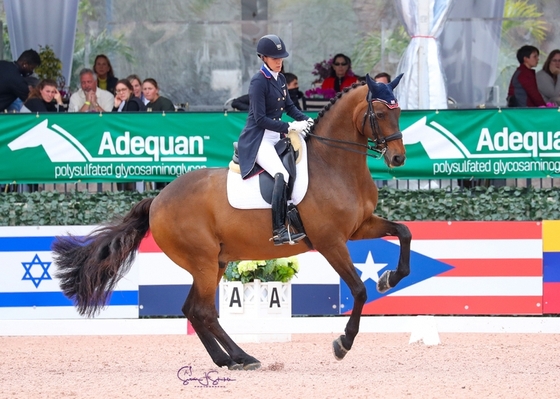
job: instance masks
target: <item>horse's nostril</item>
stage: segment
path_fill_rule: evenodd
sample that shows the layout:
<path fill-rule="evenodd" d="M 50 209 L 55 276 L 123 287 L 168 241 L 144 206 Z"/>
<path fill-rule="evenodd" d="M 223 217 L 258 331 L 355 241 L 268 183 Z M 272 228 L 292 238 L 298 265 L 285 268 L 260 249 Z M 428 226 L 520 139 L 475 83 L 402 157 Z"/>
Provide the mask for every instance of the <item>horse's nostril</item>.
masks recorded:
<path fill-rule="evenodd" d="M 405 160 L 405 156 L 403 155 L 396 155 L 394 156 L 393 157 L 392 164 L 395 166 L 399 166 L 403 164 Z"/>

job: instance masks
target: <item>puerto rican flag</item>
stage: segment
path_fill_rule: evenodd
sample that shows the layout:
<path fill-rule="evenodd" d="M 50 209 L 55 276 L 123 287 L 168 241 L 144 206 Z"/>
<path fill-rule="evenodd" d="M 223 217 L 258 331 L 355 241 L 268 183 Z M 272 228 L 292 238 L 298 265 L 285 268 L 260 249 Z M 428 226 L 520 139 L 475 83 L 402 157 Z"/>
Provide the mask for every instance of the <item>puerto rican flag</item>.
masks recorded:
<path fill-rule="evenodd" d="M 476 315 L 543 314 L 543 265 L 542 222 L 515 222 L 406 222 L 412 233 L 411 273 L 396 286 L 382 295 L 376 289 L 377 280 L 386 269 L 395 270 L 400 248 L 396 238 L 348 242 L 353 262 L 367 287 L 368 297 L 363 314 L 403 314 Z M 341 281 L 341 313 L 348 314 L 353 307 L 353 299 L 345 283 Z"/>

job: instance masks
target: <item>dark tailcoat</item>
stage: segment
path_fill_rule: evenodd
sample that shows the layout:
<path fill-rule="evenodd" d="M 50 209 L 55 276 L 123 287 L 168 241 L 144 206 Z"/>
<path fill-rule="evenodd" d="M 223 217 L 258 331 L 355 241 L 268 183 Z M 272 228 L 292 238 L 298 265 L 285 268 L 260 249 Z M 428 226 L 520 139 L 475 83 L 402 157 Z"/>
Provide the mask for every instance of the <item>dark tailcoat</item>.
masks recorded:
<path fill-rule="evenodd" d="M 244 179 L 252 176 L 259 147 L 263 138 L 265 129 L 280 133 L 288 133 L 288 123 L 280 120 L 284 112 L 294 119 L 300 121 L 310 118 L 297 109 L 288 94 L 286 80 L 283 74 L 279 73 L 276 81 L 268 69 L 264 66 L 252 77 L 249 88 L 250 105 L 246 124 L 238 141 L 238 149 L 241 174 Z"/>

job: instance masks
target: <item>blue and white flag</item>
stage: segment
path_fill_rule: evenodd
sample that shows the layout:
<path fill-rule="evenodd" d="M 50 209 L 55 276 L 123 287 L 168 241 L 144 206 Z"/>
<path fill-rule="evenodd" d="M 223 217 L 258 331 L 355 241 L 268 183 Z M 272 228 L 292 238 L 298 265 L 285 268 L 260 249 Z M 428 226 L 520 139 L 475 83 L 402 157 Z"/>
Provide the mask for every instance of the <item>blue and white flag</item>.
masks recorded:
<path fill-rule="evenodd" d="M 51 247 L 56 236 L 63 236 L 69 233 L 79 236 L 85 235 L 93 230 L 96 226 L 35 226 L 33 227 L 0 227 L 0 319 L 42 319 L 65 318 L 81 318 L 70 299 L 64 296 L 59 286 L 59 280 L 55 277 L 57 266 L 52 257 Z M 138 318 L 138 269 L 135 265 L 121 280 L 110 297 L 108 305 L 95 317 L 100 318 Z"/>

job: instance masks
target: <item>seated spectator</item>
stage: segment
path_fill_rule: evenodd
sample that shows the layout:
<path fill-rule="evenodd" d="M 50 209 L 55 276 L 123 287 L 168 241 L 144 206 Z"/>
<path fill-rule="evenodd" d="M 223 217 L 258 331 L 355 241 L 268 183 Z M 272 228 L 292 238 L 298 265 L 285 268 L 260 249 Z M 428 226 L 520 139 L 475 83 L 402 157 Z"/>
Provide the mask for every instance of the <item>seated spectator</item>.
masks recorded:
<path fill-rule="evenodd" d="M 335 93 L 341 92 L 344 88 L 352 86 L 352 84 L 357 82 L 357 79 L 351 69 L 351 60 L 348 56 L 339 53 L 334 56 L 333 61 L 330 67 L 330 75 L 322 82 L 322 90 L 334 90 Z"/>
<path fill-rule="evenodd" d="M 232 108 L 233 108 L 239 111 L 248 111 L 249 109 L 250 101 L 249 96 L 250 95 L 246 94 L 234 99 L 231 104 Z"/>
<path fill-rule="evenodd" d="M 387 84 L 391 82 L 391 76 L 387 73 L 385 72 L 381 72 L 374 76 L 374 81 L 376 82 L 383 83 Z"/>
<path fill-rule="evenodd" d="M 6 61 L 0 60 L 0 112 L 4 112 L 18 97 L 22 101 L 27 100 L 30 91 L 25 78 L 30 76 L 33 72 L 35 68 L 41 64 L 41 60 L 39 54 L 34 50 L 30 49 L 23 52 L 16 62 Z"/>
<path fill-rule="evenodd" d="M 547 106 L 538 89 L 536 75 L 534 69 L 537 65 L 539 60 L 539 51 L 536 47 L 529 45 L 523 45 L 517 52 L 517 59 L 520 65 L 514 73 L 511 79 L 508 91 L 508 107 L 532 107 Z"/>
<path fill-rule="evenodd" d="M 91 69 L 85 68 L 80 71 L 80 83 L 81 87 L 78 91 L 71 95 L 69 105 L 69 112 L 111 112 L 114 104 L 114 96 L 109 92 L 97 87 L 96 77 L 94 72 Z"/>
<path fill-rule="evenodd" d="M 64 112 L 65 110 L 60 92 L 58 91 L 56 81 L 49 79 L 44 79 L 36 87 L 32 89 L 28 98 L 25 102 L 20 112 Z"/>
<path fill-rule="evenodd" d="M 138 75 L 134 74 L 132 74 L 127 77 L 133 88 L 134 96 L 140 99 L 141 99 L 145 106 L 149 101 L 144 97 L 144 95 L 142 91 L 142 81 Z"/>
<path fill-rule="evenodd" d="M 288 92 L 295 106 L 301 111 L 300 101 L 303 97 L 303 93 L 299 89 L 298 77 L 294 74 L 289 72 L 284 73 L 286 81 Z"/>
<path fill-rule="evenodd" d="M 116 89 L 116 96 L 115 96 L 113 112 L 134 111 L 146 111 L 146 107 L 142 101 L 134 95 L 133 89 L 132 85 L 128 79 L 122 79 L 117 82 Z"/>
<path fill-rule="evenodd" d="M 175 111 L 175 107 L 172 101 L 165 97 L 159 95 L 159 88 L 157 82 L 152 78 L 146 78 L 143 83 L 143 93 L 146 99 L 150 101 L 146 105 L 148 111 Z"/>
<path fill-rule="evenodd" d="M 548 56 L 543 66 L 542 70 L 538 71 L 536 74 L 537 85 L 540 93 L 546 103 L 553 103 L 560 106 L 560 79 L 557 78 L 560 73 L 560 50 L 555 48 Z"/>
<path fill-rule="evenodd" d="M 96 56 L 93 69 L 97 76 L 97 86 L 102 89 L 109 91 L 111 94 L 115 95 L 115 89 L 118 79 L 114 76 L 114 72 L 111 64 L 107 56 L 101 54 Z"/>

